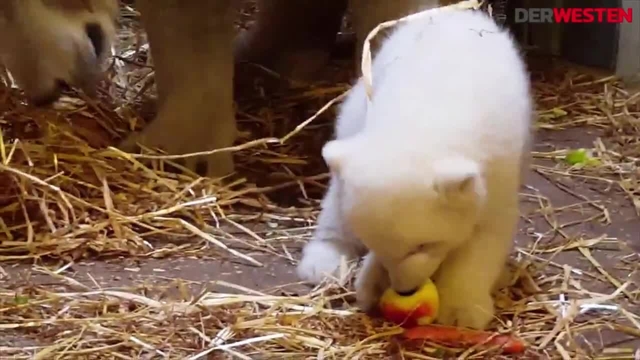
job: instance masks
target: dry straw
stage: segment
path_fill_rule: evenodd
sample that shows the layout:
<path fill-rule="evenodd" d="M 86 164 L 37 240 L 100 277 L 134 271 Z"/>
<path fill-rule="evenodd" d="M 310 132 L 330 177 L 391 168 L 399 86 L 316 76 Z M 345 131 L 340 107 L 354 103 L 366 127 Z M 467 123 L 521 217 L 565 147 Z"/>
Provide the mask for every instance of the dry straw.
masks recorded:
<path fill-rule="evenodd" d="M 135 114 L 142 93 L 151 87 L 152 69 L 140 60 L 147 46 L 140 43 L 136 9 L 123 5 L 122 47 L 110 71 L 110 80 L 98 100 L 64 98 L 57 111 L 36 109 L 23 104 L 20 93 L 8 87 L 0 90 L 2 109 L 0 140 L 0 359 L 373 359 L 504 358 L 483 348 L 454 349 L 431 343 L 408 343 L 397 337 L 399 330 L 353 309 L 348 285 L 354 266 L 346 266 L 340 279 L 330 280 L 303 296 L 277 295 L 221 281 L 214 284 L 155 276 L 159 283 L 132 283 L 113 288 L 92 277 L 75 279 L 72 270 L 81 259 L 114 255 L 150 258 L 205 255 L 228 259 L 253 267 L 262 267 L 268 261 L 296 262 L 293 252 L 310 233 L 319 202 L 306 199 L 305 207 L 280 206 L 265 195 L 286 191 L 295 196 L 322 189 L 327 175 L 316 170 L 300 174 L 311 159 L 304 155 L 320 150 L 316 136 L 330 137 L 331 126 L 323 112 L 344 97 L 345 87 L 321 83 L 276 94 L 268 105 L 256 99 L 243 103 L 238 112 L 248 124 L 265 130 L 253 140 L 225 151 L 234 151 L 239 164 L 281 176 L 277 182 L 257 187 L 244 178 L 227 182 L 165 171 L 164 166 L 185 155 L 169 156 L 150 151 L 144 155 L 126 154 L 108 146 L 141 118 Z M 531 345 L 524 358 L 582 359 L 597 351 L 599 359 L 640 359 L 636 347 L 614 342 L 598 353 L 604 330 L 636 339 L 640 334 L 637 306 L 638 289 L 634 279 L 640 258 L 621 241 L 600 231 L 593 237 L 573 230 L 583 224 L 612 224 L 626 203 L 640 212 L 638 165 L 640 158 L 638 94 L 627 91 L 615 78 L 596 77 L 571 68 L 553 66 L 538 75 L 534 84 L 539 113 L 538 127 L 555 135 L 571 134 L 571 128 L 605 130 L 590 146 L 594 162 L 566 164 L 567 149 L 533 153 L 538 160 L 532 170 L 573 200 L 563 205 L 547 197 L 544 190 L 529 186 L 522 193 L 524 225 L 514 261 L 514 285 L 497 295 L 499 310 L 493 331 L 514 333 Z M 603 187 L 623 192 L 613 205 L 575 189 L 580 180 Z M 300 116 L 291 104 L 305 107 L 312 116 L 278 135 L 279 119 Z M 19 276 L 13 261 L 33 261 L 33 279 Z M 615 266 L 608 266 L 603 251 L 616 256 Z M 58 259 L 58 265 L 40 266 L 40 259 Z M 369 72 L 364 56 L 363 73 Z"/>
<path fill-rule="evenodd" d="M 429 9 L 414 13 L 401 18 L 388 21 L 378 24 L 367 36 L 364 42 L 362 52 L 362 62 L 361 67 L 362 75 L 368 97 L 371 98 L 372 94 L 373 79 L 372 68 L 372 61 L 371 42 L 376 35 L 382 30 L 393 27 L 402 23 L 411 21 L 429 16 L 433 16 L 444 11 L 453 11 L 473 9 L 479 9 L 483 3 L 476 0 L 466 0 L 453 4 Z"/>

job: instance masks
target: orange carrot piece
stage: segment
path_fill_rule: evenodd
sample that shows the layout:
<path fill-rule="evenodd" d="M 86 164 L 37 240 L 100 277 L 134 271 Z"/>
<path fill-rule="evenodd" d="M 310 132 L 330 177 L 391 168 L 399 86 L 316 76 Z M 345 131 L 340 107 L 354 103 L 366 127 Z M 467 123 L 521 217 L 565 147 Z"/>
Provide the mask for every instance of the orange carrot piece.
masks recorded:
<path fill-rule="evenodd" d="M 498 346 L 506 353 L 516 354 L 524 352 L 526 347 L 525 343 L 515 337 L 507 335 L 495 335 L 489 332 L 466 329 L 454 327 L 437 325 L 426 325 L 413 327 L 405 330 L 403 334 L 406 339 L 421 339 L 428 340 L 450 346 L 464 347 L 482 344 L 486 347 Z"/>

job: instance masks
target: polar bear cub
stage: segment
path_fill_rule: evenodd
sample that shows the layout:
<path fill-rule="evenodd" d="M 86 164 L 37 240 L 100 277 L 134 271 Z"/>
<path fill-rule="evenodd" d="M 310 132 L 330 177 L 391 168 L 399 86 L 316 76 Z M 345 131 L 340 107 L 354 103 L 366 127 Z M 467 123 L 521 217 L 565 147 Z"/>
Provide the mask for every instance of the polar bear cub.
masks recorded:
<path fill-rule="evenodd" d="M 332 175 L 313 238 L 305 247 L 297 272 L 302 279 L 315 283 L 336 272 L 342 259 L 353 260 L 368 253 L 355 282 L 358 303 L 365 312 L 375 306 L 383 290 L 390 285 L 399 293 L 411 294 L 429 277 L 435 281 L 441 295 L 441 309 L 437 319 L 438 323 L 482 329 L 488 326 L 495 314 L 491 292 L 502 273 L 511 250 L 519 216 L 518 191 L 528 162 L 533 108 L 528 73 L 514 41 L 507 31 L 499 28 L 490 17 L 480 11 L 445 11 L 400 25 L 384 42 L 373 63 L 373 96 L 369 104 L 362 79 L 356 83 L 341 107 L 336 125 L 336 139 L 325 144 L 322 153 Z"/>

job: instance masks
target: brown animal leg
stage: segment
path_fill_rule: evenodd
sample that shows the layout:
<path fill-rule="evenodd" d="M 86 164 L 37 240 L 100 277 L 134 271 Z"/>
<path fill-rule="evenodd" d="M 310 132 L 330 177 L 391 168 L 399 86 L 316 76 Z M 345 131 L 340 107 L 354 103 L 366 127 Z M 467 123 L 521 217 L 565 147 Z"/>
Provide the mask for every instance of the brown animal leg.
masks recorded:
<path fill-rule="evenodd" d="M 248 30 L 241 32 L 236 40 L 235 54 L 237 60 L 258 63 L 286 76 L 298 79 L 305 79 L 313 74 L 328 61 L 330 51 L 336 40 L 336 35 L 340 28 L 343 16 L 347 6 L 347 0 L 332 0 L 328 1 L 310 0 L 263 0 L 258 2 L 258 12 L 256 21 L 252 27 Z"/>
<path fill-rule="evenodd" d="M 127 150 L 132 150 L 138 141 L 147 146 L 163 147 L 169 154 L 180 154 L 211 150 L 231 146 L 236 137 L 236 126 L 233 105 L 233 55 L 232 51 L 233 31 L 233 9 L 230 0 L 200 0 L 196 1 L 174 0 L 138 0 L 137 4 L 148 36 L 154 65 L 159 102 L 159 110 L 156 118 L 138 135 L 130 137 L 121 146 Z M 186 165 L 191 169 L 210 176 L 223 176 L 233 171 L 233 162 L 231 153 L 220 153 L 202 158 L 187 158 Z"/>

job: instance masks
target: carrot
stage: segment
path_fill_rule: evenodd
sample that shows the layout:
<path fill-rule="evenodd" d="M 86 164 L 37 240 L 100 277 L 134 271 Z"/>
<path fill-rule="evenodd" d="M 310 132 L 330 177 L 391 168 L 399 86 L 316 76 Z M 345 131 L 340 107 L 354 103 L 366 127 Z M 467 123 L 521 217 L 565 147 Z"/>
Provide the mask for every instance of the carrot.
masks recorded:
<path fill-rule="evenodd" d="M 498 346 L 506 353 L 521 353 L 525 351 L 526 346 L 524 342 L 515 337 L 507 335 L 495 335 L 489 332 L 473 330 L 447 326 L 433 325 L 427 325 L 425 326 L 418 326 L 407 329 L 403 332 L 404 337 L 411 340 L 418 339 L 428 340 L 450 346 L 464 347 L 468 347 L 482 344 L 486 347 L 491 347 Z"/>

